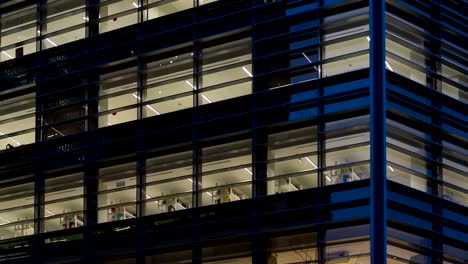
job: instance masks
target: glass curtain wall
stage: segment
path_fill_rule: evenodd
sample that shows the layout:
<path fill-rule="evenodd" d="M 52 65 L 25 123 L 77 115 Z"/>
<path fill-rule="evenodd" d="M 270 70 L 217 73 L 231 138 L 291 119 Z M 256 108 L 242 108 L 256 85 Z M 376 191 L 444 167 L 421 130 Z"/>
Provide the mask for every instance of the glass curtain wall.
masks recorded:
<path fill-rule="evenodd" d="M 212 146 L 203 147 L 201 151 L 202 155 L 201 174 L 198 181 L 199 195 L 201 201 L 201 205 L 206 205 L 217 204 L 247 199 L 252 197 L 252 153 L 250 140 L 243 140 Z"/>
<path fill-rule="evenodd" d="M 0 149 L 9 149 L 23 145 L 33 143 L 35 140 L 35 94 L 31 93 L 20 95 L 14 92 L 0 95 Z"/>
<path fill-rule="evenodd" d="M 100 78 L 99 103 L 98 107 L 99 117 L 98 119 L 99 127 L 104 127 L 130 121 L 137 119 L 137 104 L 139 101 L 140 96 L 137 91 L 137 70 L 136 66 L 132 65 L 129 68 L 128 65 L 118 65 L 116 66 L 107 68 L 101 73 Z"/>
<path fill-rule="evenodd" d="M 325 156 L 324 181 L 325 185 L 329 185 L 343 183 L 370 178 L 370 144 L 369 121 L 369 116 L 365 115 L 334 121 L 326 122 L 324 134 L 325 142 Z"/>
<path fill-rule="evenodd" d="M 268 144 L 268 181 L 267 186 L 268 194 L 275 194 L 305 189 L 319 186 L 318 185 L 317 172 L 318 168 L 317 155 L 317 135 L 316 126 L 282 132 L 269 135 Z"/>
<path fill-rule="evenodd" d="M 42 26 L 40 32 L 42 36 L 42 46 L 44 49 L 51 48 L 74 41 L 81 39 L 85 37 L 85 22 L 87 22 L 85 8 L 85 0 L 55 0 L 51 1 L 49 0 L 43 10 L 45 17 L 46 17 L 45 22 Z"/>
<path fill-rule="evenodd" d="M 9 12 L 0 13 L 0 62 L 21 57 L 28 54 L 36 52 L 36 35 L 38 34 L 36 20 L 36 5 L 25 5 Z"/>
<path fill-rule="evenodd" d="M 192 188 L 193 184 L 192 171 L 192 151 L 157 156 L 146 159 L 146 172 L 144 194 L 145 201 L 143 206 L 147 215 L 162 213 L 187 209 L 192 207 Z"/>
<path fill-rule="evenodd" d="M 132 163 L 126 163 L 107 167 L 99 168 L 98 205 L 98 222 L 102 223 L 134 218 L 136 217 L 136 165 L 133 161 Z"/>
<path fill-rule="evenodd" d="M 454 19 L 458 14 L 452 9 L 443 4 L 439 7 L 431 3 L 425 3 L 407 0 L 403 1 L 388 0 L 386 19 L 387 37 L 386 41 L 387 55 L 387 69 L 406 77 L 420 84 L 439 91 L 462 102 L 467 103 L 467 70 L 464 66 L 467 53 L 463 46 L 463 26 Z"/>
<path fill-rule="evenodd" d="M 73 174 L 63 175 L 55 177 L 48 177 L 45 181 L 45 194 L 44 217 L 44 228 L 43 232 L 46 232 L 76 228 L 84 225 L 84 220 L 83 209 L 84 203 L 83 172 Z"/>
<path fill-rule="evenodd" d="M 193 54 L 192 47 L 188 46 L 181 49 L 158 55 L 148 60 L 146 64 L 146 72 L 145 77 L 146 85 L 143 89 L 143 101 L 145 102 L 143 108 L 143 117 L 149 117 L 163 114 L 193 107 L 193 92 L 194 88 L 193 75 Z"/>
<path fill-rule="evenodd" d="M 0 189 L 0 239 L 6 239 L 31 235 L 34 235 L 34 185 L 32 182 L 26 183 L 19 182 L 10 184 L 1 188 Z"/>
<path fill-rule="evenodd" d="M 341 10 L 331 11 L 336 13 L 332 13 L 324 17 L 322 28 L 323 33 L 322 38 L 322 52 L 323 60 L 321 76 L 324 77 L 336 75 L 369 67 L 369 32 L 368 7 L 362 7 L 350 11 L 342 12 Z"/>

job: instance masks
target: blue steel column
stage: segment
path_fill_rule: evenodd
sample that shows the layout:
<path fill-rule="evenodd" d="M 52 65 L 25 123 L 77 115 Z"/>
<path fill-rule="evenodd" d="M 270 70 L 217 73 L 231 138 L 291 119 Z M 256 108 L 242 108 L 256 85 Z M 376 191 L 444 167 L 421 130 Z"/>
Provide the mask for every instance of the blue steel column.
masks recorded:
<path fill-rule="evenodd" d="M 370 68 L 370 114 L 371 122 L 370 126 L 371 136 L 371 178 L 370 182 L 371 186 L 371 232 L 370 236 L 371 240 L 371 263 L 376 264 L 386 264 L 386 126 L 386 101 L 385 96 L 386 92 L 385 85 L 386 80 L 385 67 L 385 0 L 371 0 L 369 9 L 370 11 Z"/>

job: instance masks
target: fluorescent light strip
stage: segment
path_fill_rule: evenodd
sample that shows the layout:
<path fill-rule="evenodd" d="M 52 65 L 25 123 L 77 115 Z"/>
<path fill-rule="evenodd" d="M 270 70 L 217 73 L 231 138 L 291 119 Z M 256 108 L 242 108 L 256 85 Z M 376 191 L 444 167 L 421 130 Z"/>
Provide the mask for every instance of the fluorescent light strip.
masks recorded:
<path fill-rule="evenodd" d="M 393 172 L 394 172 L 396 171 L 392 168 L 394 167 L 389 166 L 386 166 Z"/>
<path fill-rule="evenodd" d="M 22 144 L 13 138 L 12 137 L 8 137 L 8 139 L 9 139 L 17 144 L 17 146 L 23 145 Z M 0 136 L 7 135 L 2 132 L 0 132 Z"/>
<path fill-rule="evenodd" d="M 160 113 L 151 106 L 150 105 L 146 105 L 146 107 L 147 107 L 151 110 L 158 115 L 160 115 Z"/>
<path fill-rule="evenodd" d="M 302 54 L 310 64 L 311 63 L 313 62 L 307 57 L 305 53 L 302 53 Z"/>
<path fill-rule="evenodd" d="M 212 103 L 212 101 L 206 97 L 206 96 L 202 94 L 202 98 L 206 100 L 208 103 Z"/>
<path fill-rule="evenodd" d="M 192 184 L 193 182 L 193 180 L 189 178 L 187 180 L 191 182 Z"/>
<path fill-rule="evenodd" d="M 11 59 L 15 59 L 13 57 L 9 55 L 6 51 L 2 51 L 2 55 L 3 54 Z"/>
<path fill-rule="evenodd" d="M 11 221 L 1 216 L 0 215 L 0 219 L 1 219 L 8 223 L 11 223 Z"/>
<path fill-rule="evenodd" d="M 251 175 L 253 175 L 252 171 L 250 169 L 246 168 L 243 169 L 246 171 Z"/>
<path fill-rule="evenodd" d="M 331 178 L 327 175 L 325 175 L 326 179 L 331 182 Z"/>
<path fill-rule="evenodd" d="M 107 121 L 107 125 L 111 126 L 112 124 L 108 122 Z"/>
<path fill-rule="evenodd" d="M 204 192 L 207 194 L 211 197 L 212 197 L 214 196 L 210 193 L 208 192 Z"/>
<path fill-rule="evenodd" d="M 132 3 L 135 8 L 139 8 L 139 5 L 134 2 Z"/>
<path fill-rule="evenodd" d="M 47 209 L 44 210 L 51 215 L 55 215 L 56 214 L 51 211 Z"/>
<path fill-rule="evenodd" d="M 242 68 L 246 74 L 250 77 L 254 77 L 253 76 L 248 69 L 244 66 Z"/>
<path fill-rule="evenodd" d="M 306 157 L 304 158 L 312 165 L 314 169 L 317 169 L 318 168 L 316 164 L 312 161 L 311 162 L 310 158 Z"/>
<path fill-rule="evenodd" d="M 371 40 L 369 36 L 366 37 L 368 42 L 372 41 Z"/>
<path fill-rule="evenodd" d="M 65 134 L 64 134 L 53 127 L 50 128 L 62 136 L 65 136 Z"/>
<path fill-rule="evenodd" d="M 46 38 L 47 41 L 55 47 L 59 46 L 58 45 L 48 38 Z"/>
<path fill-rule="evenodd" d="M 187 85 L 188 84 L 193 90 L 197 90 L 195 89 L 197 88 L 188 81 L 185 81 Z"/>
<path fill-rule="evenodd" d="M 132 96 L 139 100 L 142 99 L 134 93 L 133 92 Z"/>
<path fill-rule="evenodd" d="M 390 71 L 394 72 L 393 68 L 391 66 L 386 60 L 385 63 L 385 64 Z"/>

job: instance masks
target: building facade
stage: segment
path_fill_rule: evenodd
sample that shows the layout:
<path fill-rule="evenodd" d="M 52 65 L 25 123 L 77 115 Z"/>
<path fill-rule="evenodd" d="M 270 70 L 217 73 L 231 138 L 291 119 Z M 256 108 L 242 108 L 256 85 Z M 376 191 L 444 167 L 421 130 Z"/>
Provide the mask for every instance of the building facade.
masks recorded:
<path fill-rule="evenodd" d="M 349 263 L 465 263 L 467 259 L 468 188 L 467 99 L 466 1 L 458 0 L 345 0 L 2 0 L 0 10 L 0 262 L 7 263 Z"/>

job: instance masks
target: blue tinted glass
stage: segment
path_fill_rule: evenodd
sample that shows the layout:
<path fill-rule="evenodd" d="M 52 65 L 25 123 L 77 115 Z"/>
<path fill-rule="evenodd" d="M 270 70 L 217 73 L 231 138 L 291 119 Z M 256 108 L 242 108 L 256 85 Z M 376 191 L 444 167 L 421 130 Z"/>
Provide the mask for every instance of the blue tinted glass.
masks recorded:
<path fill-rule="evenodd" d="M 338 84 L 337 85 L 327 86 L 325 89 L 324 94 L 327 95 L 349 91 L 362 88 L 369 86 L 369 80 L 367 79 L 360 79 L 362 80 L 358 80 L 350 82 Z"/>
<path fill-rule="evenodd" d="M 430 221 L 426 220 L 413 216 L 407 214 L 402 212 L 397 211 L 392 209 L 388 209 L 388 218 L 394 220 L 415 226 L 429 230 L 432 230 L 432 224 Z"/>
<path fill-rule="evenodd" d="M 419 209 L 431 212 L 432 210 L 432 205 L 426 202 L 409 197 L 402 194 L 396 193 L 392 191 L 388 191 L 388 198 L 392 200 L 412 206 L 413 206 Z"/>
<path fill-rule="evenodd" d="M 359 98 L 347 101 L 346 101 L 335 103 L 325 105 L 325 114 L 336 112 L 338 112 L 354 108 L 362 107 L 363 106 L 367 106 L 369 103 L 369 98 L 367 97 L 362 97 L 364 98 Z"/>
<path fill-rule="evenodd" d="M 334 203 L 361 199 L 368 198 L 369 196 L 369 188 L 365 188 L 353 189 L 331 193 L 331 202 Z"/>
<path fill-rule="evenodd" d="M 461 231 L 456 230 L 445 226 L 443 228 L 443 234 L 446 236 L 463 241 L 464 242 L 468 242 L 468 237 L 466 233 Z"/>
<path fill-rule="evenodd" d="M 468 223 L 468 217 L 455 212 L 451 211 L 447 209 L 443 209 L 443 215 L 445 218 L 449 218 L 451 220 L 457 221 L 464 224 Z"/>
<path fill-rule="evenodd" d="M 367 206 L 362 206 L 360 207 L 348 208 L 337 210 L 335 210 L 331 211 L 332 217 L 332 221 L 338 221 L 349 220 L 353 219 L 369 217 L 369 207 Z"/>
<path fill-rule="evenodd" d="M 307 118 L 316 117 L 317 115 L 317 107 L 310 107 L 312 108 L 304 109 L 305 110 L 291 111 L 289 114 L 289 120 L 298 120 Z"/>

